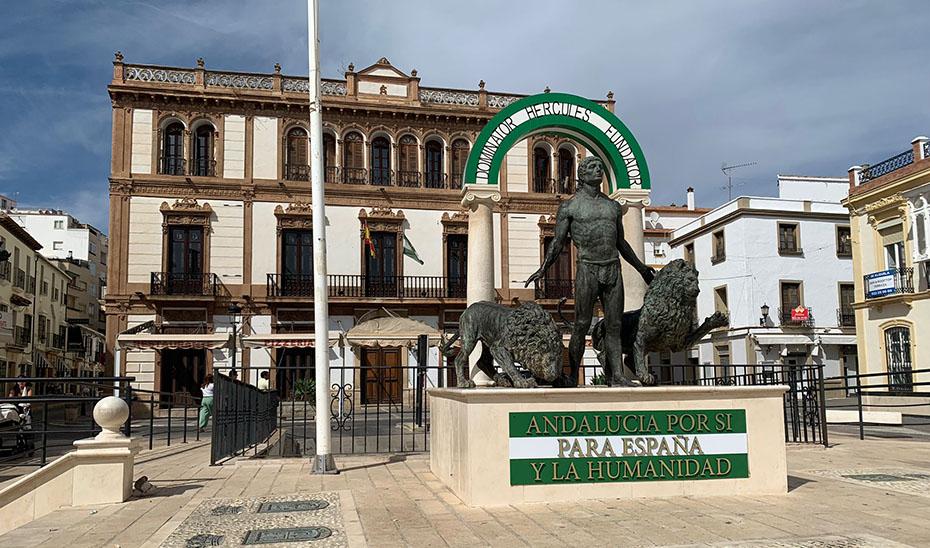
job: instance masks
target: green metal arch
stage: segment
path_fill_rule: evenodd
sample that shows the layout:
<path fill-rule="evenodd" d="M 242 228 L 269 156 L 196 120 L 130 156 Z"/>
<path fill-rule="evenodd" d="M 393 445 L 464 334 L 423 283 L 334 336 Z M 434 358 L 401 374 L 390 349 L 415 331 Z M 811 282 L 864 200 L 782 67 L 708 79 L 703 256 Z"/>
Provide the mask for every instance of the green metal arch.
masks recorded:
<path fill-rule="evenodd" d="M 514 126 L 510 117 L 529 107 L 545 103 L 566 103 L 589 110 L 605 120 L 628 144 L 640 173 L 641 189 L 650 189 L 650 180 L 648 168 L 640 146 L 630 131 L 612 112 L 590 100 L 570 94 L 556 93 L 545 93 L 524 98 L 508 106 L 492 118 L 479 135 L 470 153 L 466 166 L 463 180 L 467 185 L 478 182 L 479 165 L 489 166 L 485 170 L 488 184 L 498 185 L 501 164 L 508 150 L 521 140 L 536 134 L 556 132 L 565 134 L 580 142 L 605 162 L 611 192 L 619 188 L 631 188 L 626 162 L 605 132 L 589 121 L 565 114 L 551 114 L 537 115 Z M 496 130 L 502 126 L 511 127 L 505 138 L 497 140 L 497 147 L 490 159 L 485 150 Z"/>

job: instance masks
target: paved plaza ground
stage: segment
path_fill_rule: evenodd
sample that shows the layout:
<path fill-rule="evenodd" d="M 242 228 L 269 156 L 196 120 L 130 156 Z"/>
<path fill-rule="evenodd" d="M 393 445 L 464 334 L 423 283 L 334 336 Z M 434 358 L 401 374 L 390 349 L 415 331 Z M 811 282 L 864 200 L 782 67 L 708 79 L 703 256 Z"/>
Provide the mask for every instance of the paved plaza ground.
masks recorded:
<path fill-rule="evenodd" d="M 790 492 L 786 496 L 705 498 L 693 497 L 650 500 L 600 500 L 571 504 L 531 504 L 488 509 L 466 507 L 430 473 L 427 454 L 351 456 L 337 459 L 343 473 L 332 476 L 311 476 L 306 459 L 241 460 L 210 468 L 208 446 L 202 441 L 141 454 L 135 475 L 147 475 L 156 488 L 147 495 L 119 505 L 62 509 L 0 537 L 2 547 L 199 546 L 236 546 L 251 534 L 253 543 L 276 540 L 254 536 L 257 529 L 306 527 L 294 536 L 308 540 L 261 546 L 628 546 L 796 546 L 805 547 L 930 546 L 930 443 L 916 438 L 902 440 L 872 439 L 861 441 L 852 436 L 833 435 L 832 447 L 792 446 L 788 451 Z"/>

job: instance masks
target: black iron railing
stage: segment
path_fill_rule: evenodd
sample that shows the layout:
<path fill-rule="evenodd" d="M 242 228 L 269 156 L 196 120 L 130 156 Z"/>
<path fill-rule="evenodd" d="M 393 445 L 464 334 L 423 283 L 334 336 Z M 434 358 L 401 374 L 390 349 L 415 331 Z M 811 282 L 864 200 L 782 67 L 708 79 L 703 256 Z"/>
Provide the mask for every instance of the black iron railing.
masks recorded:
<path fill-rule="evenodd" d="M 385 298 L 465 298 L 465 278 L 448 278 L 440 276 L 373 276 L 333 274 L 328 276 L 328 293 L 330 297 L 368 298 L 366 297 Z"/>
<path fill-rule="evenodd" d="M 425 187 L 428 188 L 441 189 L 446 187 L 447 181 L 447 177 L 445 173 L 432 171 L 428 171 L 423 174 L 424 176 Z"/>
<path fill-rule="evenodd" d="M 162 156 L 159 158 L 158 171 L 159 174 L 168 175 L 178 175 L 182 176 L 186 174 L 185 166 L 187 161 L 182 157 L 178 156 Z"/>
<path fill-rule="evenodd" d="M 913 267 L 905 267 L 869 274 L 864 276 L 864 283 L 866 299 L 875 298 L 897 294 L 901 294 L 914 293 L 913 274 Z"/>
<path fill-rule="evenodd" d="M 220 285 L 218 275 L 211 273 L 188 273 L 155 272 L 151 274 L 150 295 L 178 295 L 201 296 L 217 296 Z"/>
<path fill-rule="evenodd" d="M 286 180 L 301 181 L 308 181 L 310 178 L 310 166 L 306 164 L 285 164 L 284 168 L 284 177 Z"/>
<path fill-rule="evenodd" d="M 554 192 L 555 186 L 555 180 L 552 178 L 548 178 L 534 177 L 533 182 L 533 192 L 540 193 L 550 193 Z"/>
<path fill-rule="evenodd" d="M 332 184 L 340 182 L 339 173 L 339 168 L 335 166 L 326 166 L 324 169 L 324 182 L 328 184 Z"/>
<path fill-rule="evenodd" d="M 352 168 L 342 167 L 342 181 L 346 184 L 356 184 L 363 185 L 368 183 L 368 176 L 367 169 L 363 168 Z"/>
<path fill-rule="evenodd" d="M 27 327 L 19 326 L 15 326 L 13 336 L 12 345 L 20 347 L 24 347 L 28 346 L 31 342 L 31 329 Z"/>
<path fill-rule="evenodd" d="M 216 162 L 217 161 L 205 158 L 196 158 L 191 162 L 190 169 L 190 175 L 195 176 L 212 177 L 216 176 Z"/>
<path fill-rule="evenodd" d="M 855 327 L 855 312 L 853 308 L 849 307 L 841 307 L 837 309 L 837 319 L 839 327 Z"/>
<path fill-rule="evenodd" d="M 309 297 L 313 298 L 314 292 L 313 274 L 297 274 L 281 273 L 273 274 L 269 273 L 267 276 L 267 293 L 269 297 L 288 297 L 292 296 Z"/>
<path fill-rule="evenodd" d="M 397 171 L 396 178 L 396 185 L 402 187 L 420 187 L 420 173 L 417 171 Z"/>
<path fill-rule="evenodd" d="M 913 149 L 911 149 L 871 166 L 866 166 L 860 173 L 860 183 L 864 183 L 871 180 L 878 178 L 908 165 L 914 162 L 914 156 Z"/>
<path fill-rule="evenodd" d="M 805 307 L 804 312 L 790 308 L 779 308 L 780 325 L 784 327 L 793 327 L 810 328 L 814 326 L 814 320 L 813 309 L 810 307 Z"/>
<path fill-rule="evenodd" d="M 268 440 L 277 429 L 277 422 L 279 402 L 277 393 L 258 389 L 254 386 L 218 373 L 214 378 L 214 395 L 213 410 L 214 416 L 211 441 L 211 466 L 223 459 L 234 456 Z"/>
<path fill-rule="evenodd" d="M 381 168 L 373 168 L 369 170 L 370 180 L 370 184 L 376 186 L 391 186 L 393 183 L 393 172 L 391 169 Z"/>
<path fill-rule="evenodd" d="M 535 299 L 572 299 L 574 290 L 574 280 L 545 279 L 535 281 Z"/>

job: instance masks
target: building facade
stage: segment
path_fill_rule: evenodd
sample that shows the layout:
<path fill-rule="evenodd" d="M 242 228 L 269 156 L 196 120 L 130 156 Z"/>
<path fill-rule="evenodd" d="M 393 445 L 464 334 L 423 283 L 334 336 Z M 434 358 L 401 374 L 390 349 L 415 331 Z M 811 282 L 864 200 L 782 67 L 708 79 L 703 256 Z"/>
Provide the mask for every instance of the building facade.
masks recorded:
<path fill-rule="evenodd" d="M 674 204 L 665 206 L 651 205 L 644 208 L 644 255 L 646 264 L 656 269 L 660 269 L 671 261 L 671 240 L 673 231 L 693 221 L 712 210 L 708 208 L 699 208 L 695 206 L 694 189 L 690 186 L 687 190 L 687 197 L 685 205 L 681 206 Z"/>
<path fill-rule="evenodd" d="M 40 209 L 14 209 L 8 214 L 42 245 L 42 254 L 61 268 L 72 274 L 73 282 L 69 292 L 71 299 L 68 305 L 69 322 L 85 323 L 98 332 L 105 331 L 105 315 L 102 305 L 106 284 L 108 237 L 91 225 L 80 222 L 62 210 Z"/>
<path fill-rule="evenodd" d="M 699 319 L 721 310 L 729 315 L 730 325 L 705 337 L 685 358 L 693 363 L 721 365 L 725 375 L 731 365 L 764 366 L 768 364 L 823 364 L 826 377 L 835 377 L 856 369 L 855 320 L 853 312 L 853 273 L 849 217 L 840 202 L 846 195 L 848 184 L 845 178 L 778 176 L 779 197 L 740 197 L 718 207 L 673 232 L 671 242 L 673 258 L 682 258 L 694 264 L 700 273 Z"/>
<path fill-rule="evenodd" d="M 284 76 L 279 66 L 268 75 L 207 71 L 202 61 L 193 69 L 129 65 L 118 54 L 109 91 L 113 106 L 113 151 L 110 182 L 110 259 L 106 301 L 108 350 L 120 349 L 116 371 L 137 377 L 139 387 L 173 393 L 194 391 L 207 371 L 231 367 L 230 349 L 252 383 L 256 370 L 286 364 L 306 369 L 304 376 L 312 376 L 313 285 L 307 94 L 307 79 Z M 382 308 L 442 330 L 454 330 L 465 305 L 468 214 L 461 205 L 462 172 L 475 137 L 496 112 L 523 96 L 488 92 L 482 81 L 476 91 L 421 87 L 417 71 L 403 72 L 383 59 L 359 72 L 351 64 L 343 79 L 322 81 L 323 153 L 327 208 L 327 242 L 330 331 L 344 331 Z M 571 298 L 574 262 L 568 249 L 542 282 L 525 290 L 523 282 L 538 268 L 554 228 L 554 215 L 561 200 L 573 192 L 575 166 L 588 152 L 570 139 L 550 134 L 517 143 L 505 157 L 499 200 L 493 212 L 496 294 L 500 302 L 535 299 L 553 310 L 561 297 Z M 346 353 L 345 364 L 361 364 L 357 387 L 371 380 L 364 374 L 413 360 L 407 347 L 356 348 Z M 393 374 L 389 391 L 400 390 L 407 381 Z M 234 328 L 243 344 L 228 344 Z M 610 95 L 600 103 L 612 111 L 614 103 Z M 343 365 L 342 358 L 331 352 L 332 363 Z M 430 364 L 439 360 L 435 349 L 431 349 Z"/>
<path fill-rule="evenodd" d="M 930 209 L 930 146 L 926 137 L 917 137 L 909 150 L 871 166 L 854 166 L 849 173 L 849 197 L 844 203 L 849 209 L 853 234 L 854 279 L 856 284 L 854 309 L 858 328 L 858 342 L 862 372 L 874 375 L 863 379 L 863 384 L 879 385 L 891 392 L 927 392 L 929 388 L 915 383 L 930 381 L 930 375 L 911 372 L 923 368 L 930 354 L 923 343 L 930 334 Z"/>

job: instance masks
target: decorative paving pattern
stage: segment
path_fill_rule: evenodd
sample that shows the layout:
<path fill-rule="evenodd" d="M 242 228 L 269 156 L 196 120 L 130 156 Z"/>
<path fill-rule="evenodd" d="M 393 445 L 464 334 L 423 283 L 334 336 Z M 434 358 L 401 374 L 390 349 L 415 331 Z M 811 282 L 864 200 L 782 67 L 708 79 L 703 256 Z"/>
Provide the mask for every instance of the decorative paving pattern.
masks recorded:
<path fill-rule="evenodd" d="M 210 546 L 231 547 L 258 545 L 265 547 L 275 547 L 292 548 L 298 546 L 329 547 L 346 547 L 348 543 L 344 528 L 339 494 L 332 492 L 249 498 L 216 498 L 203 501 L 161 546 L 165 548 L 204 548 Z"/>
<path fill-rule="evenodd" d="M 720 547 L 735 548 L 908 548 L 906 545 L 871 535 L 825 535 L 827 536 L 804 537 L 796 537 L 781 539 L 716 543 L 707 545 L 691 545 L 677 547 L 682 548 L 712 547 L 716 548 Z"/>
<path fill-rule="evenodd" d="M 810 470 L 803 473 L 830 478 L 850 483 L 904 493 L 923 497 L 930 498 L 930 474 L 917 470 L 895 469 L 840 469 L 836 470 Z"/>

